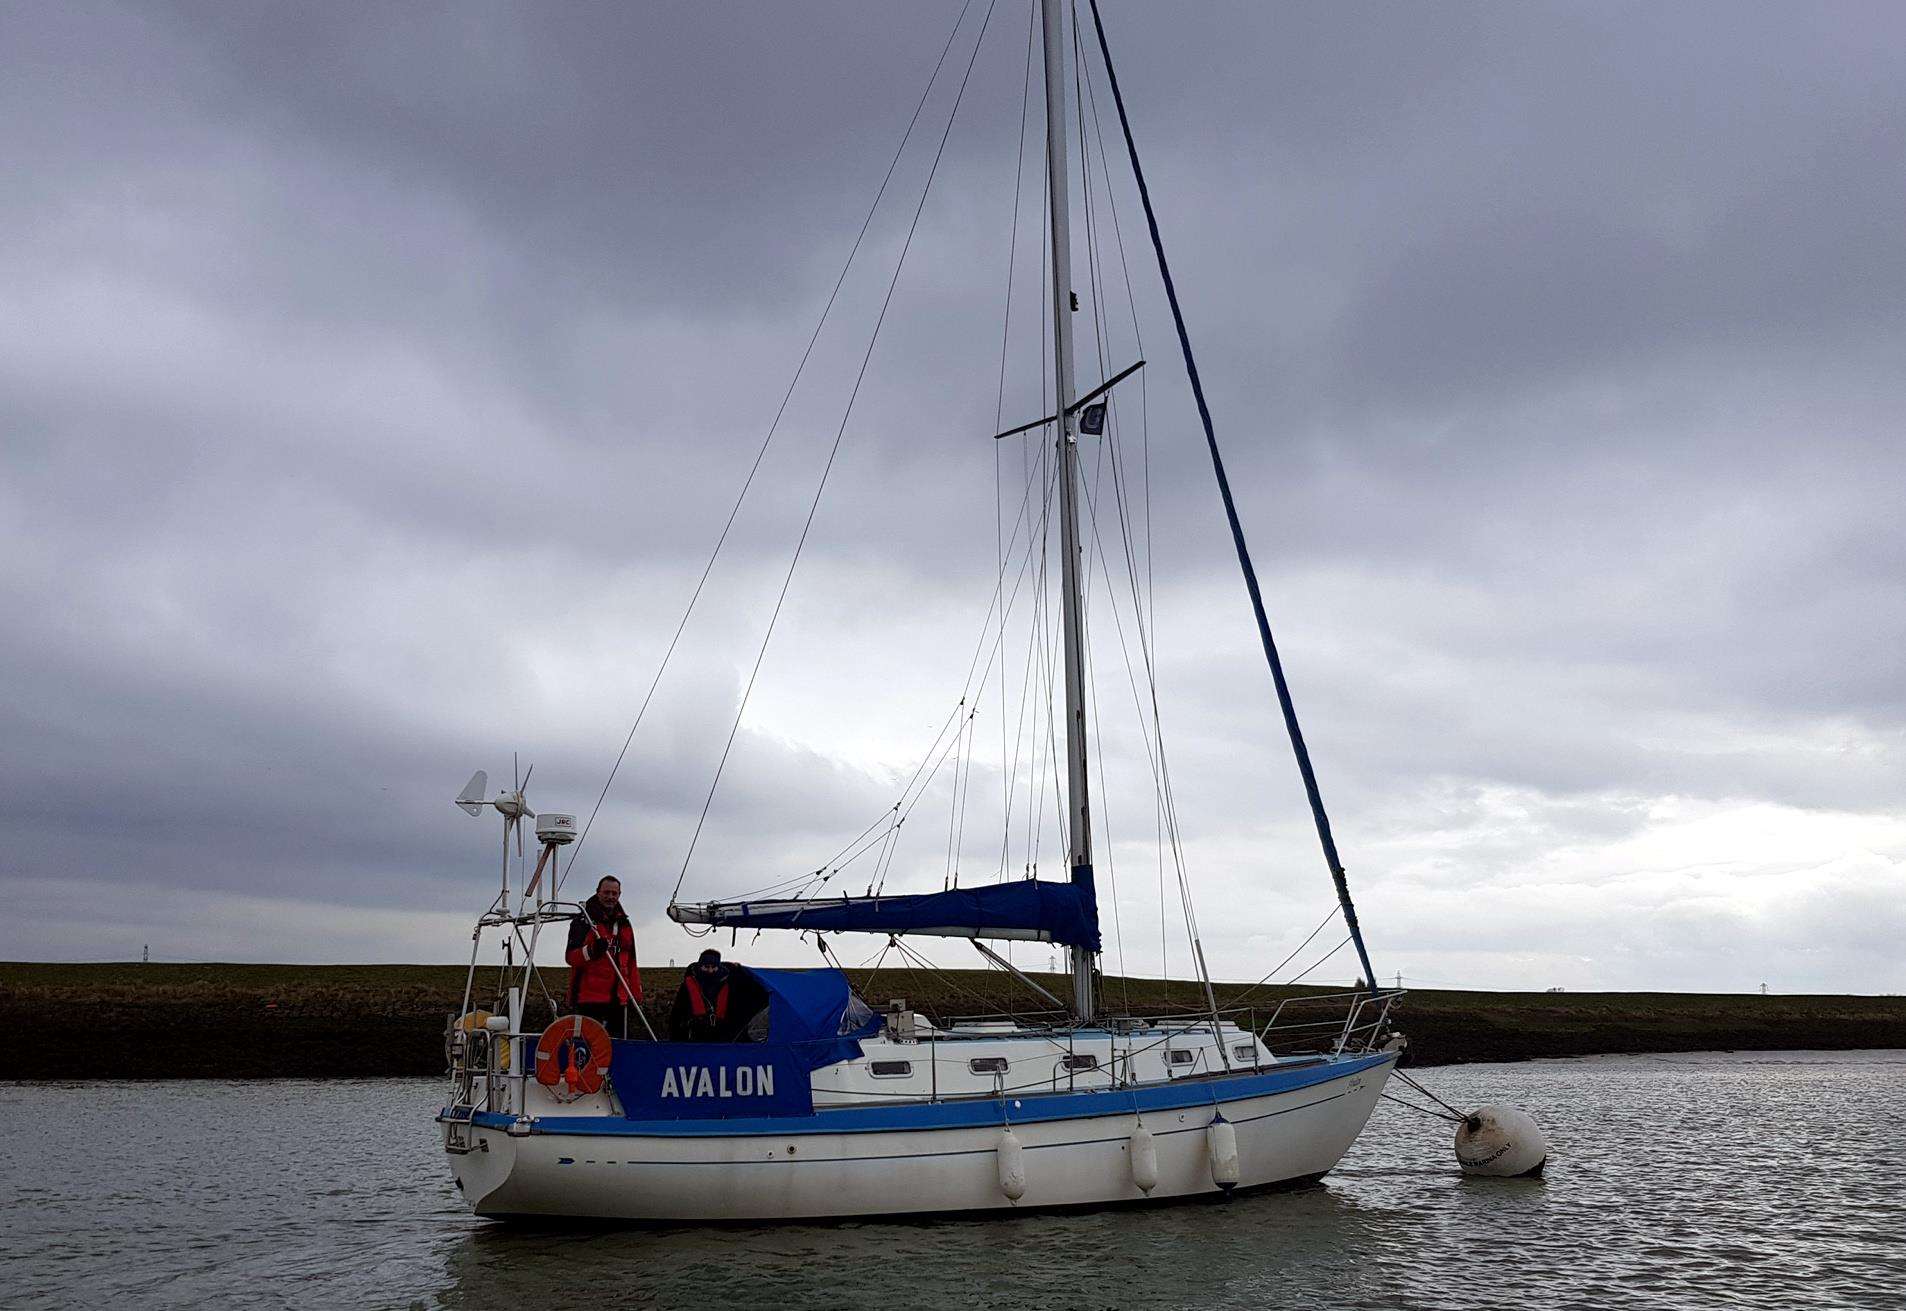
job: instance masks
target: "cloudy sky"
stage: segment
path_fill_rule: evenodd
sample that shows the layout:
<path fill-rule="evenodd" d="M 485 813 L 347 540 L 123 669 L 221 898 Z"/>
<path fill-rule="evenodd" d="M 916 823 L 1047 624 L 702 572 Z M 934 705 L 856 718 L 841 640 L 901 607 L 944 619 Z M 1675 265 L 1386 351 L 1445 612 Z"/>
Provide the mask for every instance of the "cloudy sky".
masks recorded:
<path fill-rule="evenodd" d="M 650 962 L 699 946 L 662 917 L 830 448 L 840 447 L 682 894 L 735 894 L 820 866 L 899 799 L 967 686 L 1012 522 L 1036 446 L 987 438 L 1040 410 L 1036 109 L 1016 248 L 1011 241 L 1028 28 L 1025 0 L 957 5 L 8 5 L 0 9 L 0 768 L 0 958 L 458 960 L 496 878 L 497 825 L 448 804 L 471 771 L 535 762 L 531 804 L 588 815 L 944 47 L 954 42 L 713 574 L 576 867 L 574 888 L 620 873 Z M 1109 0 L 1106 19 L 1263 583 L 1379 973 L 1438 986 L 1879 992 L 1906 989 L 1906 495 L 1906 13 L 1894 5 L 1151 5 Z M 1157 687 L 1187 865 L 1214 973 L 1253 979 L 1293 950 L 1332 905 L 1126 178 L 1095 200 L 1102 292 L 1079 255 L 1083 380 L 1147 355 L 1116 416 L 1157 647 Z M 1030 582 L 1015 605 L 962 747 L 963 828 L 945 766 L 895 843 L 890 890 L 1061 869 L 1023 690 L 1035 615 Z M 1109 970 L 1185 969 L 1175 888 L 1161 896 L 1155 807 L 1118 625 L 1124 549 L 1111 540 L 1093 595 Z M 969 59 L 972 68 L 857 400 L 846 403 Z M 812 948 L 761 940 L 750 959 L 807 961 Z M 1347 952 L 1310 977 L 1350 979 Z"/>

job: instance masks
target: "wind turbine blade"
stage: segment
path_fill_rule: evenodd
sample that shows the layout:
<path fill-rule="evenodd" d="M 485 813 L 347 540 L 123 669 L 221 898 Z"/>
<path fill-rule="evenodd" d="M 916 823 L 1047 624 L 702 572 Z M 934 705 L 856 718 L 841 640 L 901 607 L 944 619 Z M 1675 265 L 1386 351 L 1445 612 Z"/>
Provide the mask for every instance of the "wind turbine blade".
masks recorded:
<path fill-rule="evenodd" d="M 485 802 L 485 795 L 487 788 L 487 775 L 485 771 L 479 770 L 474 773 L 466 787 L 460 792 L 455 800 L 455 804 L 466 813 L 474 816 L 479 814 Z"/>
<path fill-rule="evenodd" d="M 516 833 L 519 858 L 525 856 L 525 845 L 522 822 L 519 816 L 511 821 Z"/>
<path fill-rule="evenodd" d="M 520 768 L 517 753 L 513 752 L 512 757 L 514 786 L 516 792 L 520 793 L 522 785 L 520 778 Z"/>
<path fill-rule="evenodd" d="M 525 773 L 518 788 L 519 795 L 525 793 L 533 775 L 534 765 L 533 763 Z"/>

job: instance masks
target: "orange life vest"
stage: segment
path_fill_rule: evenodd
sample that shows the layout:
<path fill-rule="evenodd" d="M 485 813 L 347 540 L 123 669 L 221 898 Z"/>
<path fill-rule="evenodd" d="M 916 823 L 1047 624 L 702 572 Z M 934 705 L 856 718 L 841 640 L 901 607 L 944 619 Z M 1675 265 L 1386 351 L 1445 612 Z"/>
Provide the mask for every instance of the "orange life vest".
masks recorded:
<path fill-rule="evenodd" d="M 697 1019 L 707 1019 L 710 1014 L 710 1004 L 692 966 L 684 978 L 684 985 L 689 999 L 692 1015 Z M 712 1009 L 714 1022 L 718 1024 L 725 1023 L 730 991 L 728 979 L 724 977 L 716 991 Z"/>

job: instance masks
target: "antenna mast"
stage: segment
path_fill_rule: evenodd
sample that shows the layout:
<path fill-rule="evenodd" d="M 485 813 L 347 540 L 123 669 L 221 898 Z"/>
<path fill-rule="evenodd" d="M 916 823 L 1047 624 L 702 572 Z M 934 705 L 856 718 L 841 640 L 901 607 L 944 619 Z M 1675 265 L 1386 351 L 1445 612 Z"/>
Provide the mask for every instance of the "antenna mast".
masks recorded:
<path fill-rule="evenodd" d="M 1075 391 L 1069 215 L 1063 13 L 1059 0 L 1041 0 L 1043 27 L 1055 368 L 1060 507 L 1069 817 L 1069 862 L 1072 881 L 1083 899 L 1095 899 L 1092 863 L 1084 698 L 1084 643 L 1081 597 L 1081 547 L 1078 519 L 1076 416 L 1072 412 Z M 1073 1007 L 1078 1020 L 1087 1021 L 1094 1015 L 1093 953 L 1083 946 L 1069 947 L 1073 986 Z"/>

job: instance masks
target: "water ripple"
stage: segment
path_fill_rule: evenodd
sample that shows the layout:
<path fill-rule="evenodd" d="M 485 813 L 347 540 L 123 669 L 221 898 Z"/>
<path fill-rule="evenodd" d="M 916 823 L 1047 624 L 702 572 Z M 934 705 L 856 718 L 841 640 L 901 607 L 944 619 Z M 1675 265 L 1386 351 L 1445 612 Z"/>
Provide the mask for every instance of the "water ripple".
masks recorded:
<path fill-rule="evenodd" d="M 429 1117 L 439 1087 L 429 1081 L 0 1085 L 6 1191 L 0 1194 L 0 1269 L 10 1307 L 100 1304 L 487 1308 L 716 1305 L 747 1307 L 1343 1307 L 1482 1311 L 1495 1308 L 1899 1307 L 1906 1156 L 1895 1128 L 1906 1116 L 1902 1052 L 1713 1054 L 1442 1068 L 1419 1076 L 1452 1103 L 1514 1102 L 1542 1122 L 1556 1150 L 1543 1180 L 1475 1181 L 1455 1171 L 1444 1126 L 1385 1105 L 1339 1171 L 1320 1187 L 1211 1204 L 999 1219 L 699 1230 L 521 1230 L 471 1219 L 451 1185 Z"/>

